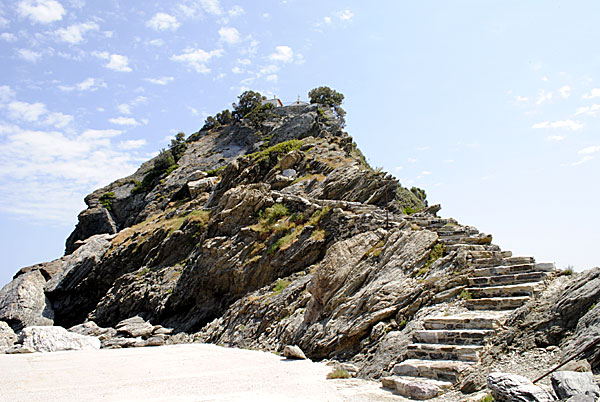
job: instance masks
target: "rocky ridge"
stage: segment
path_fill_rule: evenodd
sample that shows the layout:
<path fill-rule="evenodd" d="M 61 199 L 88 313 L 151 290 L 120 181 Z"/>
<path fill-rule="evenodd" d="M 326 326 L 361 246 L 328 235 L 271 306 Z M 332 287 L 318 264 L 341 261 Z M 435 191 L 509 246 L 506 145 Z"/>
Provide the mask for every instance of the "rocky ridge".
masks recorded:
<path fill-rule="evenodd" d="M 199 341 L 280 352 L 288 345 L 298 345 L 308 358 L 341 361 L 360 378 L 384 378 L 383 383 L 408 396 L 435 397 L 449 388 L 471 392 L 485 387 L 485 376 L 503 354 L 553 346 L 564 349 L 564 357 L 600 334 L 600 317 L 596 305 L 600 283 L 599 269 L 558 279 L 552 265 L 538 263 L 529 257 L 515 257 L 493 244 L 491 236 L 452 220 L 438 217 L 440 206 L 428 206 L 421 190 L 403 188 L 393 176 L 371 169 L 329 108 L 316 104 L 273 109 L 259 128 L 244 120 L 190 135 L 181 158 L 166 170 L 157 171 L 156 158 L 143 164 L 137 172 L 86 196 L 87 209 L 79 214 L 79 223 L 66 242 L 66 255 L 56 260 L 21 269 L 0 292 L 0 348 L 12 348 L 18 332 L 33 326 L 62 326 L 82 335 L 99 337 L 103 347 L 149 346 L 173 342 Z M 593 350 L 588 356 L 594 370 L 598 370 L 598 352 Z"/>

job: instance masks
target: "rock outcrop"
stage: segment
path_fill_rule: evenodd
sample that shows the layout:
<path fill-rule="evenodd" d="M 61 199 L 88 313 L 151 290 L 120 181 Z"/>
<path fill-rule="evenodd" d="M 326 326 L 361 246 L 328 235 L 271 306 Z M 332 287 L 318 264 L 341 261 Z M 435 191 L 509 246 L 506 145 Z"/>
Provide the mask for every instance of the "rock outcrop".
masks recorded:
<path fill-rule="evenodd" d="M 87 209 L 80 214 L 78 225 L 67 240 L 65 256 L 51 262 L 21 269 L 0 292 L 0 319 L 23 336 L 59 326 L 70 328 L 69 335 L 92 336 L 106 348 L 150 346 L 181 342 L 200 341 L 288 353 L 294 344 L 311 360 L 327 359 L 360 378 L 379 378 L 395 392 L 418 398 L 434 398 L 459 384 L 463 392 L 484 388 L 488 372 L 480 368 L 507 351 L 552 346 L 560 347 L 566 357 L 600 335 L 600 310 L 595 304 L 600 296 L 600 268 L 568 278 L 555 273 L 553 264 L 539 264 L 531 257 L 518 257 L 494 244 L 491 236 L 451 219 L 439 217 L 440 205 L 427 206 L 424 190 L 403 188 L 393 176 L 370 168 L 349 135 L 342 130 L 330 109 L 320 104 L 271 109 L 260 123 L 246 119 L 195 133 L 180 145 L 176 162 L 172 149 L 143 164 L 133 175 L 116 181 L 86 197 Z M 598 371 L 598 351 L 593 349 L 585 356 Z M 30 342 L 13 350 L 41 349 Z"/>
<path fill-rule="evenodd" d="M 20 331 L 19 338 L 19 342 L 23 348 L 36 352 L 49 352 L 75 350 L 87 350 L 100 349 L 101 344 L 99 339 L 95 337 L 82 335 L 70 332 L 63 328 L 58 326 L 29 326 Z"/>

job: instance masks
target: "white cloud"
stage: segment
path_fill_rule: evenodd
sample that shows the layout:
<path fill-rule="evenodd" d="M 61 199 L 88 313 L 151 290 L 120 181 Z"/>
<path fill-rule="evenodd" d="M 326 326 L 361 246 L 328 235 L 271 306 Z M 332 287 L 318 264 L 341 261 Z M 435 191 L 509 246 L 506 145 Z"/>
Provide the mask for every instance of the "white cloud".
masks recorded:
<path fill-rule="evenodd" d="M 8 104 L 7 109 L 8 107 L 9 116 L 14 119 L 23 121 L 34 122 L 38 121 L 40 117 L 48 112 L 46 106 L 42 103 L 30 103 L 19 101 L 13 101 Z"/>
<path fill-rule="evenodd" d="M 528 97 L 518 96 L 516 96 L 515 99 L 515 101 L 520 103 L 525 102 L 526 102 L 530 99 Z"/>
<path fill-rule="evenodd" d="M 354 15 L 350 10 L 346 9 L 337 13 L 336 14 L 339 19 L 343 21 L 351 21 Z"/>
<path fill-rule="evenodd" d="M 222 41 L 230 44 L 234 44 L 240 41 L 240 35 L 237 29 L 233 27 L 221 27 L 218 32 Z"/>
<path fill-rule="evenodd" d="M 578 161 L 571 164 L 573 166 L 577 166 L 582 164 L 588 161 L 593 159 L 593 156 L 589 155 L 585 155 L 583 158 Z"/>
<path fill-rule="evenodd" d="M 178 29 L 181 24 L 177 20 L 177 18 L 173 16 L 166 13 L 158 12 L 145 24 L 149 27 L 157 31 L 161 31 L 170 30 L 174 31 Z"/>
<path fill-rule="evenodd" d="M 544 139 L 547 141 L 556 141 L 556 142 L 564 140 L 566 138 L 563 136 L 555 135 L 553 136 L 548 136 Z"/>
<path fill-rule="evenodd" d="M 101 130 L 93 129 L 89 129 L 83 132 L 79 139 L 90 140 L 98 140 L 103 139 L 110 138 L 121 135 L 124 132 L 120 130 L 110 129 Z"/>
<path fill-rule="evenodd" d="M 144 80 L 150 83 L 158 85 L 166 85 L 174 80 L 174 77 L 170 76 L 164 76 L 166 77 L 154 78 L 145 78 Z"/>
<path fill-rule="evenodd" d="M 564 120 L 560 121 L 556 121 L 552 122 L 547 121 L 534 124 L 532 128 L 536 129 L 545 128 L 557 129 L 576 130 L 580 129 L 585 126 L 581 123 L 571 120 Z"/>
<path fill-rule="evenodd" d="M 131 117 L 127 117 L 122 116 L 115 118 L 110 118 L 109 121 L 110 122 L 116 125 L 133 126 L 137 126 L 142 124 L 137 121 L 137 120 Z"/>
<path fill-rule="evenodd" d="M 117 110 L 122 114 L 127 114 L 127 115 L 131 114 L 131 110 L 130 105 L 126 104 L 121 104 L 117 106 Z"/>
<path fill-rule="evenodd" d="M 59 86 L 59 90 L 60 89 L 65 92 L 69 92 L 75 90 L 83 92 L 84 91 L 88 91 L 92 92 L 97 90 L 100 88 L 106 88 L 107 84 L 103 80 L 99 79 L 92 78 L 88 78 L 77 84 L 74 86 Z"/>
<path fill-rule="evenodd" d="M 598 97 L 600 97 L 600 88 L 593 88 L 588 94 L 584 94 L 583 97 L 585 99 L 590 99 Z"/>
<path fill-rule="evenodd" d="M 67 136 L 59 131 L 32 131 L 24 130 L 19 127 L 7 127 L 6 134 L 0 147 L 0 190 L 3 195 L 0 199 L 0 211 L 16 216 L 24 217 L 38 221 L 62 224 L 73 222 L 78 212 L 85 207 L 82 201 L 84 196 L 94 189 L 105 185 L 114 180 L 134 172 L 138 165 L 139 156 L 131 151 L 123 151 L 111 144 L 111 137 L 122 133 L 115 130 L 89 130 L 80 135 Z"/>
<path fill-rule="evenodd" d="M 417 159 L 413 158 L 408 158 L 407 161 L 409 163 L 416 163 L 417 161 Z"/>
<path fill-rule="evenodd" d="M 423 171 L 422 170 L 421 175 L 430 175 L 433 173 L 429 171 Z"/>
<path fill-rule="evenodd" d="M 228 12 L 229 16 L 234 17 L 236 17 L 245 14 L 245 12 L 244 8 L 238 5 L 234 5 Z"/>
<path fill-rule="evenodd" d="M 600 151 L 600 146 L 590 146 L 588 147 L 587 147 L 578 151 L 578 154 L 587 155 L 588 155 L 596 153 Z"/>
<path fill-rule="evenodd" d="M 13 33 L 5 32 L 0 34 L 0 39 L 5 41 L 8 42 L 13 42 L 17 41 L 17 37 Z"/>
<path fill-rule="evenodd" d="M 66 28 L 62 28 L 58 29 L 55 33 L 61 41 L 73 44 L 79 43 L 83 41 L 83 35 L 90 31 L 99 31 L 99 26 L 94 22 L 88 22 L 72 25 Z"/>
<path fill-rule="evenodd" d="M 286 62 L 284 63 L 291 62 L 293 59 L 294 53 L 292 49 L 288 46 L 276 46 L 275 51 L 276 49 L 275 53 L 272 53 L 269 57 L 270 60 L 277 61 Z"/>
<path fill-rule="evenodd" d="M 50 113 L 44 121 L 44 124 L 54 126 L 58 128 L 62 128 L 70 124 L 73 120 L 73 116 L 58 112 L 56 113 Z"/>
<path fill-rule="evenodd" d="M 149 45 L 154 46 L 160 47 L 165 45 L 165 41 L 162 39 L 154 39 L 147 42 Z"/>
<path fill-rule="evenodd" d="M 73 116 L 57 112 L 49 112 L 45 104 L 38 102 L 34 103 L 30 103 L 19 101 L 11 101 L 6 107 L 8 111 L 8 114 L 11 119 L 33 123 L 39 123 L 60 128 L 65 127 L 73 121 Z M 42 120 L 40 119 L 46 117 Z"/>
<path fill-rule="evenodd" d="M 126 56 L 116 54 L 112 54 L 110 57 L 109 63 L 104 66 L 107 68 L 115 71 L 122 72 L 131 72 L 132 70 L 128 65 L 128 57 Z"/>
<path fill-rule="evenodd" d="M 279 71 L 279 67 L 276 65 L 272 64 L 261 68 L 259 71 L 259 75 L 270 74 L 271 74 L 275 73 Z"/>
<path fill-rule="evenodd" d="M 233 67 L 231 71 L 235 74 L 240 74 L 244 72 L 244 70 L 237 66 Z"/>
<path fill-rule="evenodd" d="M 32 22 L 46 24 L 61 20 L 65 12 L 64 8 L 58 1 L 52 0 L 23 0 L 18 3 L 17 10 L 20 16 L 29 18 Z"/>
<path fill-rule="evenodd" d="M 243 59 L 238 59 L 237 62 L 238 63 L 242 65 L 250 65 L 252 63 L 250 59 L 245 58 Z"/>
<path fill-rule="evenodd" d="M 41 58 L 42 54 L 29 49 L 19 49 L 18 52 L 18 56 L 23 59 L 30 62 L 35 62 Z"/>
<path fill-rule="evenodd" d="M 265 77 L 265 80 L 269 82 L 278 82 L 278 75 L 276 74 L 272 74 Z"/>
<path fill-rule="evenodd" d="M 0 12 L 0 28 L 3 28 L 8 26 L 9 25 L 9 21 L 5 18 L 3 17 L 2 12 L 1 10 Z"/>
<path fill-rule="evenodd" d="M 126 150 L 138 149 L 146 145 L 146 140 L 144 139 L 141 139 L 137 140 L 129 140 L 120 142 L 119 147 L 119 149 Z"/>
<path fill-rule="evenodd" d="M 559 91 L 560 95 L 565 99 L 569 97 L 571 92 L 571 88 L 567 85 L 564 86 L 559 89 Z"/>
<path fill-rule="evenodd" d="M 323 21 L 327 24 L 331 24 L 332 22 L 332 21 L 331 17 L 327 16 L 323 18 Z"/>
<path fill-rule="evenodd" d="M 591 115 L 596 115 L 599 111 L 600 113 L 600 104 L 594 104 L 590 106 L 578 107 L 574 115 L 586 114 Z"/>
<path fill-rule="evenodd" d="M 222 14 L 222 11 L 219 0 L 200 0 L 200 4 L 201 4 L 205 12 L 210 13 L 208 14 L 218 15 Z"/>
<path fill-rule="evenodd" d="M 206 65 L 212 58 L 219 57 L 223 54 L 223 50 L 219 49 L 207 52 L 202 49 L 185 48 L 183 54 L 171 56 L 171 60 L 183 63 L 196 70 L 197 72 L 205 74 L 210 72 L 210 69 Z"/>
<path fill-rule="evenodd" d="M 551 92 L 546 92 L 545 90 L 541 90 L 536 101 L 536 105 L 539 105 L 552 99 L 553 93 Z"/>
<path fill-rule="evenodd" d="M 0 103 L 4 103 L 14 98 L 15 94 L 15 92 L 7 85 L 1 85 L 0 88 Z"/>

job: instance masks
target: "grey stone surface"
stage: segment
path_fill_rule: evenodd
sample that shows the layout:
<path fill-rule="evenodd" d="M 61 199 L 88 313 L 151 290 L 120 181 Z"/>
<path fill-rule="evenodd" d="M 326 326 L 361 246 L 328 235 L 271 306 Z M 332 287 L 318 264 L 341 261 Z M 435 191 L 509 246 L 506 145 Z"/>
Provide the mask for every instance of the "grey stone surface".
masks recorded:
<path fill-rule="evenodd" d="M 154 330 L 154 326 L 146 321 L 142 318 L 138 316 L 136 316 L 123 320 L 115 326 L 117 333 L 122 333 L 134 338 L 138 337 L 147 338 L 151 336 Z"/>
<path fill-rule="evenodd" d="M 307 358 L 306 357 L 303 351 L 296 345 L 286 345 L 283 350 L 283 355 L 288 359 L 299 359 L 303 360 Z"/>
<path fill-rule="evenodd" d="M 592 372 L 559 371 L 554 373 L 553 372 L 551 379 L 553 388 L 558 398 L 563 399 L 569 398 L 578 395 L 589 395 L 595 398 L 600 398 L 600 387 L 594 383 L 594 378 Z"/>
<path fill-rule="evenodd" d="M 117 332 L 114 328 L 102 328 L 98 326 L 95 322 L 91 321 L 86 322 L 72 327 L 68 329 L 71 332 L 77 333 L 81 335 L 93 336 L 98 337 L 102 342 L 116 336 Z"/>
<path fill-rule="evenodd" d="M 61 327 L 55 326 L 31 326 L 23 329 L 19 334 L 19 342 L 26 348 L 39 352 L 49 352 L 73 350 L 77 350 L 100 349 L 101 343 L 99 339 L 95 337 L 82 335 L 70 332 Z"/>
<path fill-rule="evenodd" d="M 549 402 L 557 400 L 553 396 L 542 388 L 532 383 L 532 381 L 525 377 L 513 374 L 501 373 L 490 373 L 487 378 L 487 384 L 495 400 L 507 402 Z"/>
<path fill-rule="evenodd" d="M 4 321 L 12 327 L 16 332 L 26 326 L 39 325 L 53 325 L 54 313 L 44 292 L 45 277 L 37 270 L 20 275 L 4 286 L 0 292 L 0 320 Z"/>
<path fill-rule="evenodd" d="M 17 339 L 17 336 L 9 325 L 5 321 L 0 321 L 0 353 L 4 353 L 5 351 L 13 346 Z"/>

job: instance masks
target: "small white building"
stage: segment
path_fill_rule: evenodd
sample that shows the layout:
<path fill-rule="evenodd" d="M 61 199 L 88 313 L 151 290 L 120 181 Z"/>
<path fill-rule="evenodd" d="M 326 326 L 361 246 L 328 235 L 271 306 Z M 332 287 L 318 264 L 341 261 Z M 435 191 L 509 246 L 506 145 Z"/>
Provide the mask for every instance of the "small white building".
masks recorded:
<path fill-rule="evenodd" d="M 272 104 L 275 107 L 282 107 L 283 105 L 283 104 L 280 99 L 279 99 L 274 96 L 273 99 L 267 99 L 267 97 L 263 96 L 262 103 L 262 105 L 268 104 Z"/>

